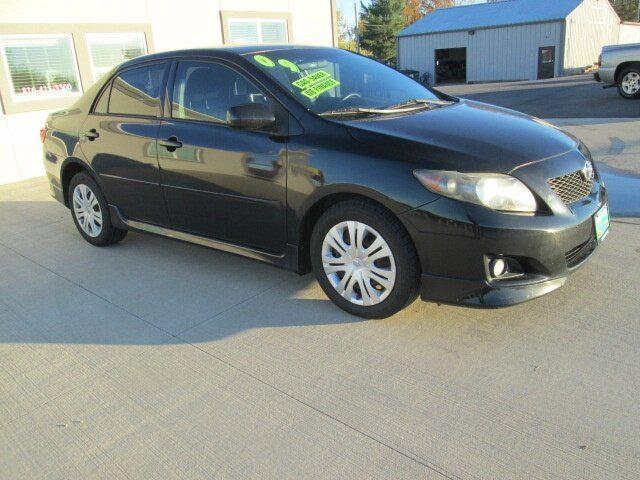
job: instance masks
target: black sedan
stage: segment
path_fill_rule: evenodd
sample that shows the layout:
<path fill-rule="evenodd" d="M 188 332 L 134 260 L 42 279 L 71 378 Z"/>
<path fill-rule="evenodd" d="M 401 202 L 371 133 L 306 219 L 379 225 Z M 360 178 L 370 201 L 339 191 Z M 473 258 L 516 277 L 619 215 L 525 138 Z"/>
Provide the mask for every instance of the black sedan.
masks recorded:
<path fill-rule="evenodd" d="M 513 111 L 444 95 L 368 58 L 332 48 L 285 46 L 260 46 L 168 52 L 141 57 L 120 65 L 95 84 L 69 109 L 50 115 L 43 130 L 44 160 L 53 196 L 69 208 L 80 234 L 93 245 L 104 246 L 123 240 L 128 230 L 148 232 L 240 254 L 303 273 L 313 269 L 322 289 L 338 306 L 355 315 L 376 319 L 394 314 L 418 297 L 438 302 L 492 307 L 509 305 L 537 297 L 561 286 L 569 273 L 584 262 L 608 233 L 609 221 L 606 191 L 586 147 L 574 138 L 544 122 Z"/>

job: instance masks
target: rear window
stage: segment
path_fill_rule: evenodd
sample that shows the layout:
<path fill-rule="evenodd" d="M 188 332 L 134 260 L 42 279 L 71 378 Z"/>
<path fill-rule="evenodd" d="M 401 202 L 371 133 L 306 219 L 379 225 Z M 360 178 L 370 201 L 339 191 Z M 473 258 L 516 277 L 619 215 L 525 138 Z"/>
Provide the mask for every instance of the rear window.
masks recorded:
<path fill-rule="evenodd" d="M 166 64 L 153 64 L 130 69 L 120 74 L 113 80 L 109 104 L 109 113 L 112 114 L 160 117 L 160 91 Z"/>

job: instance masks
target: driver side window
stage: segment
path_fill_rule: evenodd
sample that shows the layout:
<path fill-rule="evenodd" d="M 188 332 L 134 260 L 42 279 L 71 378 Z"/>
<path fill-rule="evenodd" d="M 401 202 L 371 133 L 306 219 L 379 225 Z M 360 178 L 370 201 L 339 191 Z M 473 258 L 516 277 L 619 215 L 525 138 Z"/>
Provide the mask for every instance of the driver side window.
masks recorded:
<path fill-rule="evenodd" d="M 227 124 L 226 115 L 230 107 L 251 103 L 268 103 L 267 98 L 256 85 L 234 70 L 219 63 L 194 61 L 178 62 L 173 89 L 171 117 L 176 119 L 195 120 L 223 124 Z"/>

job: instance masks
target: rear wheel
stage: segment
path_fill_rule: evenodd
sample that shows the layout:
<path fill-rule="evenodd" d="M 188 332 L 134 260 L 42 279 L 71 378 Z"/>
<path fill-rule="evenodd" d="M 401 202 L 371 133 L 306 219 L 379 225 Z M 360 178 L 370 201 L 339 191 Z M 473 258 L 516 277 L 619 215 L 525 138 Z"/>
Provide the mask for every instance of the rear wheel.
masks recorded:
<path fill-rule="evenodd" d="M 68 190 L 68 202 L 74 222 L 78 230 L 85 240 L 96 246 L 107 246 L 121 241 L 126 235 L 127 231 L 112 226 L 107 202 L 97 183 L 86 173 L 80 172 L 71 179 Z"/>
<path fill-rule="evenodd" d="M 335 205 L 322 215 L 314 227 L 311 240 L 311 259 L 315 275 L 324 291 L 334 303 L 349 313 L 366 318 L 384 318 L 392 315 L 411 303 L 417 297 L 419 282 L 418 259 L 412 242 L 407 232 L 397 218 L 385 209 L 373 203 L 362 200 L 349 200 Z"/>
<path fill-rule="evenodd" d="M 618 82 L 618 92 L 623 98 L 630 99 L 636 99 L 640 98 L 640 65 L 633 65 L 627 68 L 620 74 Z"/>

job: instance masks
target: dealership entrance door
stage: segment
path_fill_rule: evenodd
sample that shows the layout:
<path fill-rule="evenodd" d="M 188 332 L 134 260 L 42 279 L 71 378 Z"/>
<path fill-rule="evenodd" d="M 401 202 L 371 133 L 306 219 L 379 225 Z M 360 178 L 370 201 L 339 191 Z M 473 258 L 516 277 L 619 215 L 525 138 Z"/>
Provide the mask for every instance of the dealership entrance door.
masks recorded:
<path fill-rule="evenodd" d="M 466 70 L 466 48 L 451 48 L 447 49 L 435 49 L 435 81 L 437 84 L 448 83 L 463 83 L 467 81 Z"/>

